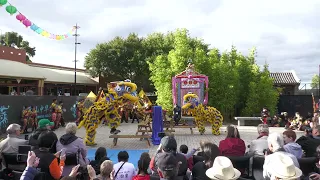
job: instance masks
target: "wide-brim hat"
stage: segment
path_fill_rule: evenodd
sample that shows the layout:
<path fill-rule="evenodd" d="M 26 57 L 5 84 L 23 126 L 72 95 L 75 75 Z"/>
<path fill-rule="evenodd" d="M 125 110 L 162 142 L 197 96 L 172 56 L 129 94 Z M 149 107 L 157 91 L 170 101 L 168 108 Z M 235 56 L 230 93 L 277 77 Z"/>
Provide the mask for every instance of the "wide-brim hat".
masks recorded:
<path fill-rule="evenodd" d="M 218 156 L 215 160 L 213 166 L 206 171 L 206 175 L 211 179 L 216 180 L 234 180 L 238 179 L 241 175 L 241 172 L 233 167 L 232 163 L 229 158 L 222 156 Z"/>
<path fill-rule="evenodd" d="M 270 169 L 269 170 L 272 175 L 272 176 L 286 180 L 291 180 L 296 179 L 302 176 L 302 171 L 294 165 L 293 161 L 289 156 L 278 153 L 274 159 L 275 159 L 270 167 Z"/>

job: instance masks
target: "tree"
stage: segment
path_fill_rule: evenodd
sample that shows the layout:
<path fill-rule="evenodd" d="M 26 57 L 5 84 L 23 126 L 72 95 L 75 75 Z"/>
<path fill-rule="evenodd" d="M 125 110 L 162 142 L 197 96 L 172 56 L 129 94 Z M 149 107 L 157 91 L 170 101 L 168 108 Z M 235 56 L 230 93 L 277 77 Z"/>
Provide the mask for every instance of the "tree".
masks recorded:
<path fill-rule="evenodd" d="M 149 80 L 149 68 L 146 61 L 146 52 L 143 45 L 143 38 L 139 38 L 137 34 L 131 33 L 128 37 L 124 38 L 120 37 L 116 37 L 108 42 L 98 44 L 95 49 L 93 49 L 89 52 L 85 58 L 85 68 L 89 71 L 92 76 L 96 77 L 100 75 L 104 76 L 110 81 L 115 81 L 129 79 L 134 82 L 140 87 L 150 86 L 151 82 Z"/>
<path fill-rule="evenodd" d="M 164 109 L 171 110 L 173 105 L 172 98 L 172 77 L 184 70 L 185 70 L 189 59 L 193 59 L 194 63 L 200 62 L 204 62 L 206 59 L 206 53 L 209 49 L 205 49 L 206 45 L 200 40 L 195 39 L 190 37 L 188 30 L 184 29 L 179 29 L 174 32 L 170 32 L 163 36 L 158 34 L 157 36 L 161 38 L 161 43 L 157 44 L 164 44 L 168 43 L 166 47 L 160 49 L 160 55 L 156 56 L 156 58 L 152 58 L 148 61 L 150 72 L 150 79 L 153 83 L 155 87 L 157 94 L 157 104 L 161 105 Z M 153 39 L 154 33 L 151 37 L 147 37 L 147 40 Z M 171 47 L 173 48 L 166 54 L 165 53 Z M 170 41 L 173 44 L 169 44 Z"/>
<path fill-rule="evenodd" d="M 312 77 L 311 84 L 311 88 L 314 89 L 319 89 L 319 75 L 315 75 Z"/>
<path fill-rule="evenodd" d="M 269 108 L 270 112 L 270 113 L 274 114 L 276 111 L 276 107 L 278 102 L 279 94 L 277 89 L 273 87 L 273 80 L 274 79 L 270 78 L 270 73 L 268 69 L 268 65 L 265 65 L 263 70 L 262 72 L 258 71 L 256 71 L 255 81 L 250 82 L 249 87 L 249 93 L 248 98 L 246 102 L 246 106 L 243 112 L 244 115 L 249 116 L 255 115 L 261 111 L 261 107 L 265 107 Z"/>
<path fill-rule="evenodd" d="M 23 37 L 17 33 L 15 32 L 6 32 L 5 34 L 0 37 L 2 38 L 0 38 L 2 42 L 0 43 L 2 44 L 9 47 L 13 47 L 21 49 L 24 49 L 26 52 L 26 60 L 27 62 L 31 62 L 31 57 L 33 57 L 35 56 L 36 48 L 34 47 L 30 47 L 30 45 L 28 41 L 23 40 Z"/>

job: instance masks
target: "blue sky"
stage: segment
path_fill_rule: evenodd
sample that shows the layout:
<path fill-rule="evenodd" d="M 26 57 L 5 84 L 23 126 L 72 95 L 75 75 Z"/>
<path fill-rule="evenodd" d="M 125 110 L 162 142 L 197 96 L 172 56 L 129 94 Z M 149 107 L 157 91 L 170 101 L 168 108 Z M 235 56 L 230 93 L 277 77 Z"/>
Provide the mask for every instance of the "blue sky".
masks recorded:
<path fill-rule="evenodd" d="M 258 64 L 269 63 L 272 72 L 295 70 L 302 83 L 309 83 L 313 75 L 318 73 L 318 66 L 320 62 L 320 10 L 320 0 L 298 0 L 222 0 L 141 0 L 97 0 L 93 1 L 83 0 L 56 0 L 52 1 L 46 0 L 8 0 L 22 13 L 33 22 L 50 32 L 56 34 L 66 34 L 77 22 L 81 28 L 79 30 L 81 44 L 78 49 L 79 67 L 83 67 L 84 57 L 98 43 L 109 40 L 116 36 L 126 36 L 131 32 L 135 32 L 142 36 L 155 32 L 165 32 L 180 28 L 188 28 L 192 36 L 203 38 L 205 42 L 223 51 L 229 49 L 233 43 L 243 54 L 247 54 L 249 49 L 255 45 L 258 51 L 257 60 Z M 16 31 L 37 48 L 36 56 L 32 59 L 34 62 L 73 67 L 74 53 L 74 39 L 70 38 L 62 41 L 52 40 L 41 36 L 26 28 L 16 20 L 14 16 L 10 16 L 2 6 L 0 10 L 0 32 Z"/>

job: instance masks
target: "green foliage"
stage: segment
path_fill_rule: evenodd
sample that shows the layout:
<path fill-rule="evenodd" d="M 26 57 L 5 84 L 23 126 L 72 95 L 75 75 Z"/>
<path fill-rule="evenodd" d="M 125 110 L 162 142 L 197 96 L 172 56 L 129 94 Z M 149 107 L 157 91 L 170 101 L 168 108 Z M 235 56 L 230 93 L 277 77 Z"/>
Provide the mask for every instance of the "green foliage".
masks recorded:
<path fill-rule="evenodd" d="M 96 77 L 100 74 L 105 77 L 110 81 L 117 81 L 122 80 L 129 79 L 134 82 L 140 87 L 146 87 L 150 86 L 149 75 L 150 74 L 148 65 L 146 61 L 146 50 L 143 45 L 143 38 L 139 38 L 137 34 L 132 33 L 126 38 L 116 37 L 110 41 L 105 43 L 98 44 L 95 49 L 93 49 L 89 52 L 85 58 L 85 68 L 89 71 L 92 76 Z"/>
<path fill-rule="evenodd" d="M 319 82 L 320 78 L 319 80 L 319 75 L 316 75 L 316 74 L 312 77 L 311 84 L 311 88 L 314 89 L 319 89 Z"/>
<path fill-rule="evenodd" d="M 24 41 L 22 36 L 15 32 L 6 32 L 6 33 L 0 36 L 0 39 L 4 42 L 5 46 L 10 46 L 14 44 L 17 48 L 20 48 L 25 50 L 27 55 L 26 57 L 26 61 L 29 62 L 31 62 L 31 57 L 33 57 L 35 56 L 36 48 L 34 47 L 30 47 L 29 43 L 28 41 Z"/>
<path fill-rule="evenodd" d="M 173 32 L 164 33 L 153 33 L 144 38 L 140 38 L 135 34 L 131 34 L 126 38 L 117 37 L 110 41 L 105 43 L 98 44 L 96 48 L 90 51 L 86 57 L 85 66 L 90 71 L 92 75 L 98 76 L 100 74 L 118 80 L 129 78 L 139 86 L 144 83 L 152 84 L 156 90 L 157 96 L 157 104 L 168 110 L 172 109 L 173 104 L 172 99 L 172 77 L 185 70 L 190 59 L 198 72 L 207 75 L 209 79 L 209 98 L 208 104 L 215 107 L 221 111 L 226 119 L 235 115 L 250 116 L 259 113 L 262 107 L 267 106 L 273 112 L 275 112 L 279 94 L 277 89 L 273 88 L 273 80 L 270 76 L 267 64 L 262 71 L 261 71 L 255 60 L 256 54 L 256 48 L 252 49 L 247 57 L 238 52 L 236 47 L 232 46 L 230 51 L 226 51 L 222 53 L 216 48 L 209 49 L 209 45 L 204 43 L 203 40 L 191 37 L 187 29 L 179 29 Z"/>

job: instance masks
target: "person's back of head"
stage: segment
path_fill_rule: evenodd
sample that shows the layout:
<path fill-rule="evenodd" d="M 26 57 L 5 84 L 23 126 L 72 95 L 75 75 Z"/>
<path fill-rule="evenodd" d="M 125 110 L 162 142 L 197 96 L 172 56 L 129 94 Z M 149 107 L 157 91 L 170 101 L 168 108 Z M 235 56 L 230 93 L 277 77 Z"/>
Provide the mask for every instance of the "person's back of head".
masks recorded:
<path fill-rule="evenodd" d="M 178 160 L 174 154 L 172 153 L 168 153 L 164 152 L 159 154 L 159 158 L 158 169 L 160 177 L 169 180 L 174 180 L 177 178 L 179 169 L 179 165 L 180 165 Z"/>
<path fill-rule="evenodd" d="M 146 158 L 151 160 L 150 154 L 147 152 L 143 152 L 140 157 L 140 159 L 145 159 Z"/>
<path fill-rule="evenodd" d="M 174 137 L 175 136 L 165 136 L 161 139 L 161 143 L 162 149 L 164 152 L 171 152 L 176 153 L 177 149 L 177 143 Z"/>
<path fill-rule="evenodd" d="M 209 169 L 211 167 L 216 157 L 220 155 L 220 151 L 217 145 L 216 145 L 212 143 L 206 143 L 204 146 L 204 150 L 203 157 L 206 165 Z"/>
<path fill-rule="evenodd" d="M 95 155 L 95 159 L 97 162 L 101 160 L 101 158 L 106 157 L 107 157 L 107 153 L 106 148 L 102 147 L 100 147 L 96 150 Z"/>
<path fill-rule="evenodd" d="M 102 178 L 102 179 L 107 178 L 111 178 L 113 179 L 112 175 L 113 169 L 113 164 L 111 160 L 105 160 L 105 161 L 101 163 L 100 168 L 100 174 Z"/>
<path fill-rule="evenodd" d="M 7 134 L 12 135 L 19 135 L 19 134 L 21 127 L 19 124 L 12 123 L 14 124 L 11 124 L 8 126 L 6 130 Z"/>
<path fill-rule="evenodd" d="M 53 139 L 56 139 L 56 136 L 54 132 L 50 131 L 44 131 L 39 135 L 38 140 L 38 144 L 39 148 L 47 148 L 51 149 L 55 145 L 53 141 Z"/>
<path fill-rule="evenodd" d="M 118 154 L 118 160 L 119 162 L 124 161 L 122 162 L 127 162 L 129 158 L 129 155 L 127 151 L 120 151 Z"/>
<path fill-rule="evenodd" d="M 227 127 L 227 138 L 240 138 L 240 135 L 238 130 L 234 125 L 230 125 L 228 126 Z"/>
<path fill-rule="evenodd" d="M 267 124 L 259 124 L 257 127 L 258 134 L 264 133 L 265 134 L 269 134 L 269 128 Z"/>
<path fill-rule="evenodd" d="M 188 146 L 184 144 L 180 146 L 180 152 L 184 154 L 187 154 L 188 152 Z"/>
<path fill-rule="evenodd" d="M 284 144 L 283 136 L 281 134 L 277 133 L 273 133 L 269 135 L 267 140 L 268 142 L 268 146 L 270 151 L 274 152 L 282 148 L 283 148 Z"/>
<path fill-rule="evenodd" d="M 138 170 L 139 168 L 138 174 L 144 173 L 145 175 L 148 174 L 148 169 L 151 159 L 147 158 L 149 157 L 143 157 L 145 158 L 141 158 L 138 162 Z"/>

